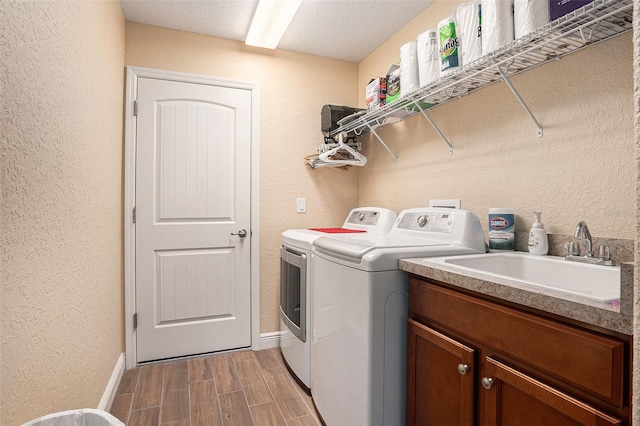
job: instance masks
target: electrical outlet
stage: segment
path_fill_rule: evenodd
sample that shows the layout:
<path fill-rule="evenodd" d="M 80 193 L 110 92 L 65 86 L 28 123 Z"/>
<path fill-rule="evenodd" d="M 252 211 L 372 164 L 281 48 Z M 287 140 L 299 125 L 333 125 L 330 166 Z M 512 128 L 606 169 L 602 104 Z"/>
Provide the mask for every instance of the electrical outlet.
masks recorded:
<path fill-rule="evenodd" d="M 297 213 L 306 213 L 306 198 L 297 198 Z"/>

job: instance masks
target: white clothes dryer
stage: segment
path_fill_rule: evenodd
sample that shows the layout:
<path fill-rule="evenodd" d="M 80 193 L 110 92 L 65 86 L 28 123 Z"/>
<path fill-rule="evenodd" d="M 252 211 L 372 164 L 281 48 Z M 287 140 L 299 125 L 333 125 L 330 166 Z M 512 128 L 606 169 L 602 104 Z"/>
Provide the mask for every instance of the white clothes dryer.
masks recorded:
<path fill-rule="evenodd" d="M 406 341 L 408 290 L 408 275 L 398 269 L 398 261 L 402 258 L 482 253 L 486 251 L 484 236 L 479 219 L 468 211 L 437 208 L 420 208 L 402 211 L 388 235 L 345 235 L 317 238 L 313 243 L 314 281 L 312 363 L 313 400 L 320 415 L 328 426 L 351 425 L 405 425 Z"/>
<path fill-rule="evenodd" d="M 296 378 L 309 392 L 312 386 L 311 373 L 312 307 L 312 274 L 313 268 L 311 252 L 313 240 L 326 235 L 379 235 L 388 233 L 394 223 L 397 216 L 392 210 L 375 207 L 363 207 L 351 210 L 341 228 L 290 229 L 282 233 L 280 285 L 280 323 L 281 333 L 280 346 L 285 362 Z"/>

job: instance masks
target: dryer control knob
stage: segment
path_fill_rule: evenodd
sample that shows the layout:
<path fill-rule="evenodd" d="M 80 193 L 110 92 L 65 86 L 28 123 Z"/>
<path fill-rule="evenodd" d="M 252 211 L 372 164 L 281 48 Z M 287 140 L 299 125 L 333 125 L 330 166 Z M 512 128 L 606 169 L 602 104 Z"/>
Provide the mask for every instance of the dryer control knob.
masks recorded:
<path fill-rule="evenodd" d="M 366 214 L 363 212 L 362 212 L 358 214 L 358 219 L 361 223 L 362 222 L 366 219 Z"/>
<path fill-rule="evenodd" d="M 417 219 L 417 223 L 419 227 L 423 227 L 428 223 L 429 219 L 427 215 L 420 215 Z"/>

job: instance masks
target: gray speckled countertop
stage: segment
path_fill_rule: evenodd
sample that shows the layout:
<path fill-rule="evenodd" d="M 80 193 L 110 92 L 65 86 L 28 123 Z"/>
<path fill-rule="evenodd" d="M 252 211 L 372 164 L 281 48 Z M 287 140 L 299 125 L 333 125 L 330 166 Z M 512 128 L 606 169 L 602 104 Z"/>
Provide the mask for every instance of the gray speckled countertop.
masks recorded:
<path fill-rule="evenodd" d="M 633 335 L 633 266 L 630 262 L 621 264 L 621 284 L 620 303 L 614 305 L 595 302 L 575 296 L 557 293 L 551 290 L 530 289 L 514 284 L 487 281 L 470 273 L 448 271 L 437 266 L 425 264 L 422 258 L 400 260 L 400 269 L 415 275 L 450 284 L 461 288 L 522 305 L 614 331 L 629 335 Z"/>

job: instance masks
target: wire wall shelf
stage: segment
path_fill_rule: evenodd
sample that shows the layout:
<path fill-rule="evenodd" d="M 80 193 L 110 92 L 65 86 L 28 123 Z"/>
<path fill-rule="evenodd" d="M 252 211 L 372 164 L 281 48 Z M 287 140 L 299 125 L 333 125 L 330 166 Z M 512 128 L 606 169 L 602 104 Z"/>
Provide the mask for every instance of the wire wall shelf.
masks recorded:
<path fill-rule="evenodd" d="M 345 133 L 361 134 L 371 132 L 397 162 L 397 157 L 389 148 L 375 130 L 382 125 L 395 122 L 417 114 L 423 115 L 449 147 L 449 153 L 453 152 L 452 145 L 427 114 L 429 110 L 499 81 L 504 81 L 509 87 L 536 126 L 538 138 L 543 136 L 543 128 L 535 117 L 510 81 L 510 77 L 545 63 L 559 58 L 632 30 L 633 0 L 595 0 L 590 3 L 478 59 L 382 107 L 344 124 L 331 132 L 330 136 Z"/>

